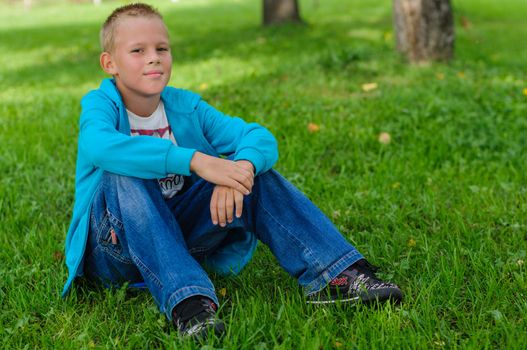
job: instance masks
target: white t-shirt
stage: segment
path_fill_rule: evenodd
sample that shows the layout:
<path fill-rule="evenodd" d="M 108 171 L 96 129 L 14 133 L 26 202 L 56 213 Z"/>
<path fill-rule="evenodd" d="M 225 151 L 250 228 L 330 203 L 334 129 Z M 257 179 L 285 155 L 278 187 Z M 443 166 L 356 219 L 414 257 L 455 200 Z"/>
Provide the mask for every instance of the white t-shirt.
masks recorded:
<path fill-rule="evenodd" d="M 131 133 L 131 136 L 144 136 L 142 135 L 157 137 L 164 139 L 171 140 L 176 146 L 177 144 L 167 119 L 163 103 L 161 100 L 156 110 L 149 117 L 141 117 L 128 110 L 127 110 Z M 166 177 L 158 180 L 164 199 L 171 199 L 175 194 L 183 188 L 184 182 L 184 178 L 182 175 L 170 174 Z"/>

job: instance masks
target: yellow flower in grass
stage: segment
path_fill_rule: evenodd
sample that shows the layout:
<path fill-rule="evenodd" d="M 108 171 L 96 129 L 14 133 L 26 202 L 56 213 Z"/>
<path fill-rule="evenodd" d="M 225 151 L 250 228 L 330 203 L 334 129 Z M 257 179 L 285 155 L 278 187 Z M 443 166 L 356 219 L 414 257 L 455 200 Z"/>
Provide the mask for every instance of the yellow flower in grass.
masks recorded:
<path fill-rule="evenodd" d="M 368 92 L 374 90 L 378 88 L 378 84 L 376 83 L 366 83 L 362 85 L 362 89 L 364 92 Z"/>

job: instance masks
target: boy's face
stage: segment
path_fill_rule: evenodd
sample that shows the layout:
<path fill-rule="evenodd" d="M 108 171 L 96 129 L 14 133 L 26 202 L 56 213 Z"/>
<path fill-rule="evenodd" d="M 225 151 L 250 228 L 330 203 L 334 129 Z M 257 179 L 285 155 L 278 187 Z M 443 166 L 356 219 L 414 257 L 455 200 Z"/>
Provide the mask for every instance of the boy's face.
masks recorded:
<path fill-rule="evenodd" d="M 100 59 L 101 65 L 106 72 L 114 76 L 119 90 L 125 102 L 135 99 L 154 98 L 159 98 L 161 92 L 167 84 L 170 78 L 172 66 L 172 59 L 167 30 L 162 20 L 158 18 L 132 17 L 120 19 L 114 34 L 114 46 L 112 52 L 103 52 Z"/>

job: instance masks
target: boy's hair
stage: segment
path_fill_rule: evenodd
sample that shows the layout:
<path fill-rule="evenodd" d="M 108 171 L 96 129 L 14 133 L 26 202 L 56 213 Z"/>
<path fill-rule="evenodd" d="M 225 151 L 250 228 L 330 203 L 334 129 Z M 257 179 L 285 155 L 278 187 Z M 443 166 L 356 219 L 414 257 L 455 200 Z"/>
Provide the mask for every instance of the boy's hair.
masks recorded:
<path fill-rule="evenodd" d="M 114 10 L 106 20 L 103 25 L 100 32 L 100 43 L 102 51 L 109 52 L 114 49 L 114 38 L 115 30 L 120 19 L 127 17 L 146 17 L 148 18 L 155 17 L 163 20 L 162 15 L 153 7 L 147 4 L 141 3 L 132 3 L 120 7 Z"/>

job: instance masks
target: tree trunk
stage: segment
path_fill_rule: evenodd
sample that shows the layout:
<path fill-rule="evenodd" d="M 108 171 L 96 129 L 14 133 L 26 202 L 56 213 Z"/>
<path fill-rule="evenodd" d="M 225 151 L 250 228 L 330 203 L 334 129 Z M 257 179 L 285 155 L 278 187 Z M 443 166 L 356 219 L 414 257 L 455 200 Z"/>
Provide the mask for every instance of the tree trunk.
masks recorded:
<path fill-rule="evenodd" d="M 299 8 L 297 0 L 263 0 L 263 24 L 268 25 L 277 24 L 287 22 L 302 22 L 299 13 Z"/>
<path fill-rule="evenodd" d="M 455 38 L 452 9 L 450 0 L 394 0 L 393 4 L 394 21 L 397 43 L 397 49 L 406 56 L 409 61 L 413 63 L 419 63 L 434 60 L 443 61 L 447 61 L 452 58 Z"/>

